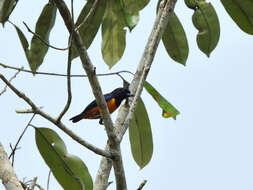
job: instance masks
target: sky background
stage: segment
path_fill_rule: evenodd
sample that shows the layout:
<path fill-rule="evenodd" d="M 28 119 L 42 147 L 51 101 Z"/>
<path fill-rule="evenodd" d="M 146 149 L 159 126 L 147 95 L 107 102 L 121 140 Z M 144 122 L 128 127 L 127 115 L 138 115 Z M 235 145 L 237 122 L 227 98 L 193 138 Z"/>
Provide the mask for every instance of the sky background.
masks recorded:
<path fill-rule="evenodd" d="M 153 156 L 149 164 L 144 169 L 140 170 L 132 158 L 127 132 L 121 145 L 128 189 L 135 190 L 144 179 L 148 181 L 144 188 L 150 190 L 161 189 L 184 190 L 211 190 L 238 189 L 249 190 L 253 188 L 253 154 L 252 150 L 253 138 L 253 131 L 252 102 L 253 92 L 252 88 L 253 74 L 252 51 L 253 37 L 241 31 L 227 14 L 219 1 L 211 1 L 217 12 L 221 27 L 221 32 L 219 44 L 208 59 L 197 47 L 195 38 L 198 31 L 192 25 L 191 18 L 193 11 L 187 8 L 182 0 L 177 2 L 175 10 L 186 32 L 190 49 L 186 67 L 174 62 L 168 56 L 161 42 L 147 79 L 158 91 L 180 111 L 177 120 L 161 118 L 162 111 L 147 92 L 143 91 L 142 96 L 148 112 L 152 128 L 154 148 Z M 152 1 L 140 13 L 140 22 L 131 33 L 127 32 L 127 39 L 126 49 L 121 59 L 110 71 L 102 59 L 101 52 L 101 33 L 100 30 L 88 51 L 90 57 L 97 69 L 97 73 L 104 73 L 125 70 L 135 71 L 155 19 L 155 10 L 157 1 Z M 20 73 L 12 83 L 32 99 L 39 106 L 43 106 L 44 111 L 56 117 L 64 107 L 66 100 L 66 78 L 43 76 Z M 72 78 L 72 102 L 70 108 L 62 120 L 69 128 L 91 143 L 103 148 L 106 142 L 106 133 L 96 120 L 84 120 L 76 124 L 70 123 L 69 118 L 81 112 L 88 103 L 94 99 L 87 78 Z M 4 146 L 8 153 L 10 153 L 9 143 L 15 144 L 21 132 L 32 115 L 20 115 L 15 113 L 16 109 L 30 108 L 27 104 L 8 89 L 0 98 L 0 106 L 1 126 L 0 141 Z M 38 175 L 38 183 L 46 189 L 47 175 L 49 170 L 40 155 L 35 144 L 34 129 L 29 128 L 19 145 L 21 149 L 16 152 L 14 168 L 20 180 L 26 177 L 26 181 Z M 10 24 L 6 23 L 5 28 L 0 27 L 0 62 L 12 66 L 29 68 L 22 48 L 15 30 Z M 32 123 L 36 126 L 52 128 L 59 134 L 66 144 L 69 153 L 77 155 L 85 162 L 94 181 L 101 157 L 84 148 L 75 142 L 56 127 L 37 115 Z M 47 1 L 33 1 L 25 0 L 19 2 L 10 20 L 19 26 L 30 41 L 31 35 L 26 30 L 21 21 L 25 21 L 33 29 L 42 8 Z M 67 52 L 50 49 L 39 71 L 62 73 L 66 72 Z M 59 14 L 50 37 L 50 43 L 58 47 L 66 47 L 68 35 L 67 31 Z M 106 93 L 122 85 L 122 81 L 116 76 L 98 78 L 104 91 Z M 73 74 L 84 74 L 79 59 L 75 59 L 72 66 Z M 0 68 L 0 72 L 9 78 L 16 71 Z M 85 2 L 75 0 L 76 17 Z M 61 189 L 55 180 L 51 178 L 50 189 Z M 125 78 L 131 81 L 131 75 L 124 74 Z M 111 116 L 114 120 L 117 115 L 117 111 Z M 115 182 L 108 189 L 115 189 Z M 0 91 L 5 85 L 0 82 Z M 114 181 L 114 176 L 110 175 L 110 181 Z M 0 189 L 4 189 L 1 183 Z"/>

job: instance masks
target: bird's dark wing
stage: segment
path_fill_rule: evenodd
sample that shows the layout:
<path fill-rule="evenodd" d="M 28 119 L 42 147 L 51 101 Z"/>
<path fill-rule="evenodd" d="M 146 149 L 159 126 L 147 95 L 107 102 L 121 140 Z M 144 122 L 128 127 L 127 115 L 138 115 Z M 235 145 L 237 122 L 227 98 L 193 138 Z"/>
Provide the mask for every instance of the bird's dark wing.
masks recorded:
<path fill-rule="evenodd" d="M 97 106 L 96 100 L 93 101 L 86 107 L 82 113 L 86 113 L 93 108 Z M 110 93 L 106 94 L 105 93 L 104 97 L 106 101 L 106 102 L 110 100 L 112 98 L 112 94 Z"/>
<path fill-rule="evenodd" d="M 104 95 L 106 102 L 110 100 L 112 97 L 113 99 L 113 94 L 111 93 L 106 94 Z"/>
<path fill-rule="evenodd" d="M 93 101 L 86 107 L 82 113 L 86 113 L 87 112 L 93 108 L 97 106 L 96 100 Z"/>

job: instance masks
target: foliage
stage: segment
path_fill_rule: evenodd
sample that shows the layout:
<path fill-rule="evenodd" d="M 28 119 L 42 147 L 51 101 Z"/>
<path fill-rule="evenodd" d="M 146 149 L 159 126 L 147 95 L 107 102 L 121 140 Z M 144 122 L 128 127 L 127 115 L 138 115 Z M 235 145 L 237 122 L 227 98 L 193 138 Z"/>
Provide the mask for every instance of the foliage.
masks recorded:
<path fill-rule="evenodd" d="M 92 190 L 92 180 L 87 168 L 80 158 L 77 157 L 68 153 L 64 142 L 58 135 L 58 134 L 51 129 L 47 128 L 35 128 L 35 138 L 38 149 L 41 155 L 51 170 L 57 180 L 65 190 L 77 189 L 81 190 L 84 189 L 88 190 Z"/>
<path fill-rule="evenodd" d="M 129 139 L 130 141 L 132 154 L 135 161 L 141 169 L 147 165 L 151 159 L 153 151 L 153 144 L 151 127 L 147 111 L 143 102 L 142 99 L 139 99 L 133 118 L 130 123 L 129 128 Z"/>
<path fill-rule="evenodd" d="M 139 18 L 139 11 L 147 5 L 149 1 L 145 0 L 138 1 L 134 0 L 119 1 L 111 0 L 107 1 L 103 0 L 97 2 L 94 0 L 88 0 L 84 6 L 75 24 L 78 27 L 86 48 L 89 48 L 97 33 L 100 26 L 102 26 L 102 45 L 101 49 L 105 62 L 110 68 L 115 65 L 118 60 L 124 55 L 126 33 L 125 26 L 131 30 L 137 25 Z M 186 5 L 190 8 L 194 10 L 192 21 L 194 25 L 199 31 L 197 38 L 197 43 L 200 50 L 209 56 L 218 44 L 220 31 L 219 21 L 214 8 L 211 3 L 203 0 L 185 0 Z M 186 35 L 184 29 L 174 11 L 170 17 L 170 21 L 163 35 L 163 42 L 169 57 L 185 66 L 188 55 L 188 44 Z M 249 0 L 242 1 L 238 0 L 221 1 L 229 15 L 242 30 L 253 35 L 253 2 Z M 36 71 L 42 63 L 49 47 L 43 44 L 35 35 L 31 42 L 31 49 L 29 50 L 27 41 L 21 31 L 15 26 L 32 71 Z M 50 32 L 54 24 L 56 9 L 52 3 L 48 3 L 43 9 L 37 22 L 35 32 L 47 43 Z M 16 1 L 4 1 L 0 6 L 0 22 L 5 23 L 16 5 Z M 74 47 L 72 58 L 79 56 Z"/>
<path fill-rule="evenodd" d="M 101 49 L 104 61 L 111 68 L 120 60 L 124 53 L 126 45 L 126 27 L 131 32 L 137 25 L 139 18 L 139 13 L 149 2 L 149 0 L 87 0 L 74 25 L 79 32 L 84 44 L 85 48 L 89 48 L 101 26 L 102 40 Z M 55 177 L 64 189 L 92 189 L 92 179 L 85 164 L 76 156 L 68 154 L 65 144 L 58 134 L 51 129 L 45 128 L 35 128 L 35 135 L 37 147 L 46 163 L 52 171 Z M 20 28 L 13 24 L 16 30 L 31 70 L 32 72 L 36 72 L 43 61 L 47 53 L 50 33 L 55 24 L 57 9 L 52 0 L 44 6 L 38 19 L 36 24 L 35 31 L 30 44 L 23 33 Z M 198 31 L 196 38 L 198 48 L 209 57 L 211 53 L 216 47 L 219 41 L 220 35 L 220 28 L 219 19 L 214 8 L 211 3 L 203 0 L 185 0 L 186 6 L 194 11 L 192 18 L 192 23 Z M 140 168 L 145 167 L 151 159 L 153 152 L 153 143 L 151 126 L 146 108 L 143 101 L 139 99 L 133 118 L 129 126 L 129 138 L 132 154 L 135 161 Z M 165 48 L 169 56 L 175 61 L 185 66 L 189 52 L 187 34 L 174 10 L 171 10 L 168 23 L 162 36 L 162 40 Z M 249 34 L 253 34 L 253 0 L 221 0 L 224 8 L 240 29 Z M 145 82 L 144 87 L 162 109 L 162 116 L 165 118 L 171 117 L 175 119 L 180 112 L 168 101 L 149 83 Z M 15 0 L 5 0 L 0 2 L 0 22 L 4 25 L 13 11 L 17 3 Z M 73 59 L 79 56 L 76 47 L 71 47 L 72 53 L 71 58 Z M 161 1 L 158 1 L 158 8 Z"/>

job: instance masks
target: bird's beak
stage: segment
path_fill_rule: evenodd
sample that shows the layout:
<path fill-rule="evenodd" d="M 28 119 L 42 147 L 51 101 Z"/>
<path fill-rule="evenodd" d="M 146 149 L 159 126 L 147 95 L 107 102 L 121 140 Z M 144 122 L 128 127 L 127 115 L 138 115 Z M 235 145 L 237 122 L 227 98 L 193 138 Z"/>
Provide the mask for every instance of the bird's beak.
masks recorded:
<path fill-rule="evenodd" d="M 127 96 L 130 97 L 134 97 L 134 94 L 128 93 Z"/>

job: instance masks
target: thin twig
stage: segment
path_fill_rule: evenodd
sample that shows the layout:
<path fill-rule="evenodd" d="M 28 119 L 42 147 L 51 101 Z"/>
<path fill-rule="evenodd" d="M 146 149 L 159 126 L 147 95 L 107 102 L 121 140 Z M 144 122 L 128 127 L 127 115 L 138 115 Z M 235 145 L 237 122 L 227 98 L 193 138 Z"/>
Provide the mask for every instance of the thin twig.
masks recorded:
<path fill-rule="evenodd" d="M 43 43 L 47 46 L 57 50 L 64 51 L 68 49 L 69 49 L 69 44 L 68 47 L 64 48 L 59 48 L 49 44 L 49 43 L 45 41 L 42 37 L 31 30 L 25 22 L 23 22 L 23 23 L 27 29 L 28 31 L 29 32 L 33 34 L 35 36 Z M 8 22 L 15 27 L 17 27 L 14 23 L 9 20 L 6 22 Z"/>
<path fill-rule="evenodd" d="M 144 180 L 139 186 L 137 189 L 137 190 L 141 190 L 145 185 L 147 182 L 147 180 Z"/>
<path fill-rule="evenodd" d="M 93 4 L 91 8 L 86 16 L 83 20 L 75 29 L 75 31 L 78 31 L 87 20 L 91 14 L 93 14 L 95 11 L 96 5 L 97 7 L 98 0 L 94 0 Z"/>
<path fill-rule="evenodd" d="M 118 72 L 117 74 L 123 81 L 127 81 L 122 77 L 122 74 L 121 76 Z"/>
<path fill-rule="evenodd" d="M 28 109 L 16 109 L 15 112 L 19 114 L 29 114 L 34 113 L 34 110 L 30 108 Z M 42 109 L 43 107 L 44 106 L 40 106 L 39 109 Z"/>
<path fill-rule="evenodd" d="M 46 119 L 54 124 L 68 135 L 77 142 L 95 153 L 108 158 L 113 158 L 114 156 L 113 154 L 107 151 L 101 149 L 89 143 L 77 135 L 72 131 L 65 126 L 60 120 L 59 123 L 56 119 L 44 112 L 35 105 L 32 100 L 23 93 L 20 91 L 15 87 L 0 73 L 0 77 L 3 82 L 8 85 L 9 88 L 18 96 L 31 106 L 34 111 L 34 113 L 39 115 Z"/>
<path fill-rule="evenodd" d="M 9 156 L 9 160 L 11 157 L 12 155 L 14 158 L 15 152 L 16 150 L 18 145 L 21 140 L 29 125 L 31 123 L 35 116 L 35 114 L 33 114 L 31 118 L 27 124 L 23 131 L 19 137 L 11 153 Z M 13 165 L 15 163 L 12 163 L 12 167 Z"/>
<path fill-rule="evenodd" d="M 71 0 L 71 14 L 72 22 L 74 22 L 74 11 L 73 0 Z"/>
<path fill-rule="evenodd" d="M 11 160 L 12 166 L 14 165 L 14 161 L 15 159 L 13 154 L 12 158 L 12 162 Z M 13 149 L 11 142 L 10 145 L 11 151 L 14 151 L 14 147 Z M 19 147 L 17 147 L 15 151 L 16 151 L 21 148 Z"/>
<path fill-rule="evenodd" d="M 57 121 L 60 121 L 63 116 L 67 111 L 69 109 L 72 98 L 71 87 L 71 76 L 70 78 L 71 71 L 71 67 L 72 59 L 71 61 L 72 49 L 72 43 L 70 42 L 71 45 L 68 51 L 68 55 L 67 70 L 67 92 L 68 96 L 66 104 L 64 108 L 60 114 L 59 115 L 57 119 Z"/>
<path fill-rule="evenodd" d="M 113 181 L 109 181 L 107 185 L 106 190 L 113 182 Z"/>
<path fill-rule="evenodd" d="M 28 31 L 29 32 L 33 34 L 35 36 L 43 43 L 49 47 L 57 50 L 64 51 L 69 49 L 70 48 L 70 44 L 67 44 L 69 45 L 65 48 L 59 48 L 52 45 L 51 45 L 47 42 L 39 35 L 31 30 L 25 22 L 23 22 L 23 23 L 27 29 Z"/>
<path fill-rule="evenodd" d="M 131 104 L 130 105 L 128 113 L 122 126 L 122 132 L 121 130 L 122 134 L 117 136 L 119 141 L 122 139 L 124 134 L 128 128 L 129 124 L 131 121 L 135 112 L 136 107 L 139 99 L 142 92 L 144 83 L 148 73 L 149 69 L 150 68 L 146 67 L 143 70 L 143 72 L 139 80 L 139 83 L 136 90 L 135 95 L 133 99 Z"/>
<path fill-rule="evenodd" d="M 37 177 L 34 177 L 31 181 L 29 185 L 29 190 L 34 190 L 34 188 L 36 185 Z"/>
<path fill-rule="evenodd" d="M 47 181 L 47 186 L 46 190 L 49 190 L 49 187 L 51 174 L 52 173 L 50 169 L 49 171 Z"/>
<path fill-rule="evenodd" d="M 20 71 L 19 69 L 9 80 L 10 83 L 14 78 L 16 78 Z M 1 92 L 0 93 L 0 97 L 5 91 L 6 93 L 7 88 L 7 85 L 5 85 L 5 86 Z M 24 67 L 21 67 L 22 70 Z"/>
<path fill-rule="evenodd" d="M 52 73 L 48 72 L 39 72 L 35 71 L 35 72 L 25 69 L 20 68 L 7 65 L 6 65 L 2 63 L 0 63 L 0 67 L 1 65 L 4 69 L 5 68 L 16 70 L 23 72 L 35 74 L 45 75 L 52 76 L 63 77 L 67 77 L 67 74 Z M 102 76 L 104 76 L 117 75 L 121 73 L 128 73 L 132 75 L 134 74 L 130 71 L 124 70 L 120 71 L 108 73 L 98 74 L 95 75 L 99 77 Z M 83 75 L 84 74 L 80 75 L 70 75 L 70 77 L 87 77 L 87 75 Z"/>

